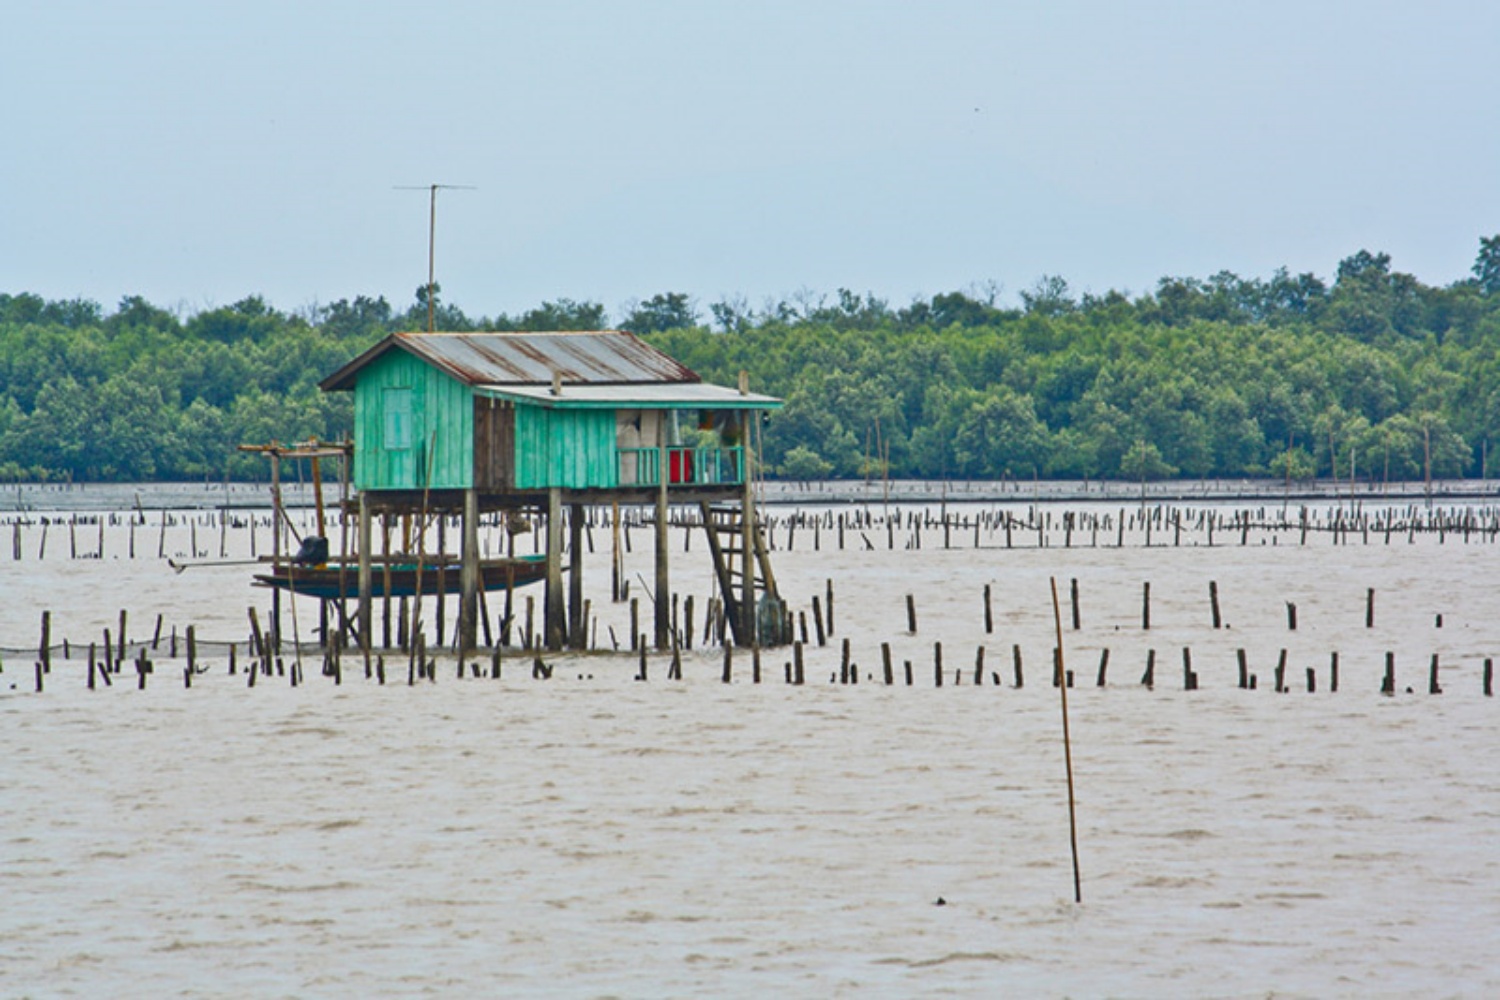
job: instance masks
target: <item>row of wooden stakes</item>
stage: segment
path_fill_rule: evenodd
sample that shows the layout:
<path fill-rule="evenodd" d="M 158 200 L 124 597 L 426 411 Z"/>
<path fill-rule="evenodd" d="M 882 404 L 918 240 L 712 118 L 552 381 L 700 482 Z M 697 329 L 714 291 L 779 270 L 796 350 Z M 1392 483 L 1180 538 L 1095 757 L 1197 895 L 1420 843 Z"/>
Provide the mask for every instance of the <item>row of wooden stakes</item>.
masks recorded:
<path fill-rule="evenodd" d="M 835 634 L 835 582 L 828 578 L 823 593 L 810 597 L 811 631 L 808 610 L 787 611 L 786 636 L 800 636 L 800 644 L 824 647 Z M 131 649 L 156 655 L 166 641 L 169 659 L 178 659 L 179 636 L 176 625 L 164 639 L 164 617 L 158 613 L 150 642 L 127 642 L 127 611 L 121 608 L 116 633 L 105 628 L 103 643 L 106 661 L 126 661 Z M 536 633 L 536 602 L 529 594 L 524 600 L 524 614 L 513 621 L 508 603 L 495 634 L 491 632 L 488 614 L 483 618 L 485 646 L 511 647 L 514 631 L 522 652 L 540 651 L 544 639 Z M 670 610 L 670 644 L 691 650 L 694 646 L 696 609 L 693 594 L 683 599 L 673 592 Z M 708 597 L 702 620 L 701 645 L 728 643 L 724 601 L 718 597 Z M 417 660 L 416 646 L 428 647 L 419 620 L 414 634 L 407 634 L 408 617 L 404 612 L 398 617 L 401 625 L 392 648 L 389 620 L 385 621 L 385 649 L 395 648 Z M 273 627 L 263 634 L 254 608 L 250 608 L 250 646 L 258 648 L 263 645 L 273 654 L 281 653 L 284 637 Z M 641 633 L 641 608 L 638 598 L 630 597 L 628 647 L 631 652 L 646 648 Z M 50 611 L 42 611 L 37 657 L 48 670 L 53 649 Z M 345 645 L 343 637 L 330 625 L 327 605 L 321 607 L 318 648 Z M 1072 578 L 1068 590 L 1068 615 L 1074 632 L 1082 628 L 1079 580 Z M 1208 582 L 1208 608 L 1213 629 L 1225 628 L 1217 581 Z M 994 634 L 993 587 L 987 583 L 981 592 L 984 634 Z M 915 594 L 905 594 L 906 634 L 918 635 L 918 618 Z M 1152 626 L 1151 583 L 1142 584 L 1141 629 L 1148 632 Z M 591 625 L 589 649 L 605 651 L 599 644 L 598 623 L 592 613 L 592 601 L 584 601 L 583 619 Z M 1364 624 L 1367 629 L 1375 628 L 1376 589 L 1367 587 L 1364 604 Z M 436 618 L 438 648 L 457 649 L 444 643 L 444 615 L 439 601 Z M 1298 630 L 1298 610 L 1295 602 L 1285 602 L 1288 631 Z M 198 643 L 190 626 L 186 635 L 189 661 L 193 661 Z M 609 625 L 609 651 L 622 652 L 620 638 Z M 60 644 L 65 658 L 70 658 L 70 643 L 66 639 Z M 1435 627 L 1442 628 L 1443 615 L 1435 615 Z M 301 647 L 300 637 L 294 636 L 293 646 Z M 226 643 L 211 643 L 222 651 Z"/>
<path fill-rule="evenodd" d="M 1311 535 L 1328 534 L 1335 544 L 1370 543 L 1372 535 L 1388 545 L 1396 536 L 1412 542 L 1418 534 L 1493 542 L 1500 538 L 1500 509 L 1492 505 L 1423 509 L 1416 505 L 1381 507 L 1368 511 L 1361 506 L 1300 506 L 1294 518 L 1288 510 L 1191 508 L 1158 504 L 1136 510 L 1122 506 L 1116 513 L 1091 510 L 1050 510 L 1032 504 L 1022 515 L 1008 508 L 979 508 L 933 514 L 931 505 L 879 514 L 869 506 L 841 512 L 828 511 L 764 512 L 759 520 L 770 550 L 795 551 L 798 531 L 811 535 L 812 551 L 821 551 L 825 530 L 835 536 L 829 542 L 843 551 L 848 533 L 857 534 L 860 548 L 876 549 L 869 533 L 884 531 L 886 549 L 921 549 L 927 532 L 942 531 L 942 548 L 954 548 L 955 537 L 969 536 L 972 548 L 1002 547 L 1055 547 L 1060 534 L 1062 548 L 1087 545 L 1125 547 L 1127 533 L 1144 536 L 1139 544 L 1182 546 L 1185 530 L 1191 544 L 1250 544 L 1252 534 L 1276 542 L 1284 535 L 1295 534 L 1303 546 Z M 104 559 L 106 525 L 128 525 L 127 558 L 137 558 L 136 529 L 147 524 L 144 514 L 130 513 L 86 514 L 12 521 L 12 561 L 23 559 L 22 525 L 38 524 L 37 560 L 45 559 L 49 527 L 67 525 L 70 559 Z M 156 558 L 167 558 L 167 528 L 188 525 L 188 553 L 195 559 L 209 556 L 197 538 L 199 524 L 218 532 L 219 558 L 228 556 L 228 530 L 249 530 L 251 555 L 257 553 L 256 527 L 270 524 L 269 516 L 246 511 L 161 512 L 157 526 Z M 625 551 L 632 551 L 630 529 L 650 526 L 653 516 L 647 509 L 628 508 L 619 512 Z M 672 525 L 685 529 L 684 548 L 691 549 L 692 533 L 702 526 L 697 514 L 686 508 L 672 514 Z M 607 507 L 588 507 L 585 514 L 589 551 L 593 551 L 592 528 L 615 516 Z M 97 538 L 92 548 L 79 548 L 78 527 L 97 528 Z M 504 516 L 490 515 L 483 523 L 503 530 Z M 540 521 L 534 522 L 534 548 L 540 550 Z"/>
<path fill-rule="evenodd" d="M 111 687 L 130 661 L 137 678 L 137 688 L 143 691 L 156 666 L 143 645 L 129 662 L 106 634 L 102 650 L 91 642 L 87 658 L 87 687 L 93 691 L 100 684 Z M 251 658 L 244 670 L 247 687 L 254 688 L 259 677 L 288 677 L 293 688 L 305 682 L 300 647 L 289 665 L 260 631 L 252 608 Z M 456 657 L 456 678 L 502 678 L 502 650 L 497 647 L 484 656 Z M 951 670 L 951 685 L 961 686 L 969 675 L 971 687 L 1004 687 L 999 670 L 986 670 L 986 647 L 978 646 L 972 670 L 960 667 Z M 423 680 L 437 682 L 437 659 L 428 654 L 420 632 L 407 662 L 407 685 Z M 829 675 L 829 684 L 856 685 L 861 682 L 861 668 L 853 659 L 850 639 L 843 639 L 840 666 Z M 208 672 L 210 666 L 197 662 L 195 629 L 190 626 L 186 634 L 186 660 L 181 671 L 185 687 L 191 687 L 194 678 Z M 321 673 L 337 685 L 343 683 L 343 645 L 336 641 L 323 650 Z M 785 684 L 806 684 L 804 644 L 798 640 L 783 668 Z M 384 685 L 387 679 L 385 655 L 363 654 L 364 676 Z M 1052 686 L 1075 686 L 1075 671 L 1064 668 L 1062 653 L 1053 647 Z M 1199 690 L 1199 674 L 1193 665 L 1191 648 L 1182 648 L 1182 688 L 1187 691 Z M 880 643 L 881 678 L 886 687 L 898 684 L 890 643 Z M 1238 688 L 1256 691 L 1259 677 L 1249 669 L 1246 650 L 1238 649 Z M 1273 691 L 1289 693 L 1288 650 L 1282 649 L 1273 673 Z M 944 664 L 942 642 L 933 644 L 932 686 L 942 688 L 950 675 Z M 1395 654 L 1387 651 L 1380 691 L 1386 696 L 1397 694 Z M 1011 653 L 1012 688 L 1024 688 L 1025 676 L 1021 646 L 1014 643 Z M 728 641 L 723 645 L 721 682 L 733 683 L 736 648 Z M 645 635 L 639 636 L 636 682 L 649 680 L 648 646 Z M 532 679 L 551 680 L 556 666 L 537 655 L 530 656 Z M 1427 693 L 1442 694 L 1439 654 L 1434 653 L 1429 662 Z M 1156 649 L 1150 649 L 1139 684 L 1148 689 L 1156 688 Z M 681 646 L 672 644 L 666 679 L 682 680 Z M 1327 691 L 1339 692 L 1340 662 L 1338 651 L 1330 654 Z M 1106 687 L 1111 650 L 1101 649 L 1095 682 L 1097 687 Z M 41 693 L 51 672 L 51 662 L 35 660 L 35 691 Z M 1485 697 L 1493 697 L 1493 659 L 1483 660 L 1482 689 Z M 762 649 L 751 647 L 751 683 L 762 683 Z M 915 685 L 913 661 L 904 659 L 901 675 L 906 687 Z M 230 643 L 227 670 L 231 677 L 238 673 L 237 644 Z M 1306 692 L 1318 692 L 1316 668 L 1305 667 Z M 876 681 L 873 673 L 865 674 L 866 683 Z M 579 675 L 579 679 L 593 679 L 592 673 Z"/>

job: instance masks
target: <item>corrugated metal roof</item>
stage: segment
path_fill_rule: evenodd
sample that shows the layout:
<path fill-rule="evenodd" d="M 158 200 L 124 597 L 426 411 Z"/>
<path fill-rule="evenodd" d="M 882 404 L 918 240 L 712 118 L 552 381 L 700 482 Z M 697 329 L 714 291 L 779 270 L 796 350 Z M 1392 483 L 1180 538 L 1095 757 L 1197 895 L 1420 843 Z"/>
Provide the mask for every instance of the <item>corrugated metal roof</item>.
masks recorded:
<path fill-rule="evenodd" d="M 610 408 L 669 409 L 679 408 L 700 409 L 774 409 L 782 406 L 782 401 L 774 397 L 752 393 L 742 394 L 733 389 L 701 382 L 627 385 L 565 385 L 560 395 L 553 395 L 549 386 L 504 386 L 492 385 L 475 387 L 483 395 L 531 403 L 559 409 Z"/>
<path fill-rule="evenodd" d="M 698 374 L 626 331 L 591 331 L 587 332 L 500 333 L 396 333 L 325 379 L 320 386 L 328 391 L 353 389 L 354 376 L 373 360 L 393 348 L 407 351 L 469 385 L 505 385 L 550 384 L 557 373 L 565 384 L 625 385 L 644 383 L 699 383 Z"/>

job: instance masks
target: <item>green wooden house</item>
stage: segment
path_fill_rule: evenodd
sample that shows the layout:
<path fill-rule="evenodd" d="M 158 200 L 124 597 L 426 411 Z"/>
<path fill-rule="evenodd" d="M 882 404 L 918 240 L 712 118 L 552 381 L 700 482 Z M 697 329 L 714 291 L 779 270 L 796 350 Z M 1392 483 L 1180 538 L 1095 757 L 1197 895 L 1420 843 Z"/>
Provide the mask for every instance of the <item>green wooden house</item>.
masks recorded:
<path fill-rule="evenodd" d="M 737 641 L 745 645 L 766 632 L 757 626 L 757 604 L 780 602 L 753 508 L 753 445 L 761 415 L 782 405 L 776 398 L 749 392 L 743 376 L 737 389 L 705 383 L 686 367 L 626 331 L 541 333 L 397 333 L 388 337 L 322 381 L 323 390 L 354 392 L 353 483 L 360 495 L 359 587 L 362 639 L 369 644 L 372 513 L 390 515 L 462 510 L 464 579 L 461 628 L 466 646 L 474 643 L 475 598 L 481 572 L 476 531 L 481 511 L 526 509 L 543 516 L 547 525 L 546 635 L 550 645 L 583 643 L 581 526 L 587 504 L 655 504 L 657 565 L 655 620 L 657 646 L 668 645 L 667 505 L 698 506 Z M 572 583 L 566 609 L 562 594 L 562 559 L 566 548 Z M 571 508 L 569 544 L 562 541 L 563 507 Z"/>
<path fill-rule="evenodd" d="M 321 382 L 323 390 L 355 393 L 354 485 L 363 491 L 476 490 L 487 496 L 515 496 L 554 488 L 594 495 L 654 488 L 661 483 L 664 456 L 669 487 L 675 492 L 712 492 L 744 483 L 744 434 L 750 420 L 782 404 L 771 397 L 704 383 L 696 374 L 628 332 L 551 333 L 398 333 L 390 336 Z"/>

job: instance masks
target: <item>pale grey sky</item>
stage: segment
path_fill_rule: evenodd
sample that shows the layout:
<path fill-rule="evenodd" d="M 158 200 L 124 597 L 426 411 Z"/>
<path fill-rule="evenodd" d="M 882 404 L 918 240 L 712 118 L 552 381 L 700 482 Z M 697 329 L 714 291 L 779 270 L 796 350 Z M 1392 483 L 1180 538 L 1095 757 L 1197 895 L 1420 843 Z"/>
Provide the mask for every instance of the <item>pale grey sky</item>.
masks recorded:
<path fill-rule="evenodd" d="M 1148 291 L 1162 275 L 1269 275 L 1278 265 L 1331 277 L 1339 259 L 1362 248 L 1392 253 L 1395 267 L 1441 285 L 1467 276 L 1482 237 L 1500 232 L 1500 2 L 967 2 L 368 2 L 0 0 L 0 291 L 95 299 L 111 310 L 125 294 L 192 311 L 260 294 L 282 310 L 369 293 L 404 308 L 427 275 L 427 194 L 394 188 L 438 182 L 477 188 L 439 193 L 437 268 L 445 299 L 472 315 L 519 312 L 557 296 L 602 301 L 616 319 L 629 299 L 686 291 L 703 307 L 726 295 L 762 300 L 845 287 L 904 305 L 912 298 L 998 281 L 1008 303 L 1045 273 L 1065 276 L 1076 291 Z"/>

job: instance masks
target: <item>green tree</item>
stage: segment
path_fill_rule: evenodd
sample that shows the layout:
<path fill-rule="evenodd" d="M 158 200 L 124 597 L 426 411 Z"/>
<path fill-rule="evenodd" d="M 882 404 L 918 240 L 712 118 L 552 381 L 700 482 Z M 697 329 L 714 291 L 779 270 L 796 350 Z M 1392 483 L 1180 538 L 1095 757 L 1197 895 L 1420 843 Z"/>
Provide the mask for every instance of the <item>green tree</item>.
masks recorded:
<path fill-rule="evenodd" d="M 1500 234 L 1480 239 L 1480 250 L 1472 269 L 1481 290 L 1487 295 L 1500 294 Z"/>
<path fill-rule="evenodd" d="M 643 303 L 636 304 L 629 308 L 627 315 L 620 325 L 620 329 L 639 334 L 692 327 L 697 323 L 697 311 L 687 295 L 682 293 L 660 293 Z"/>
<path fill-rule="evenodd" d="M 524 313 L 516 325 L 519 330 L 540 332 L 551 331 L 601 330 L 606 326 L 605 312 L 602 304 L 576 301 L 566 298 L 561 298 L 554 301 L 546 301 L 539 307 Z"/>
<path fill-rule="evenodd" d="M 1299 446 L 1293 446 L 1278 453 L 1268 464 L 1268 469 L 1279 477 L 1300 481 L 1313 478 L 1315 474 L 1315 466 L 1313 456 L 1305 449 Z"/>
<path fill-rule="evenodd" d="M 215 309 L 196 314 L 186 325 L 187 333 L 196 338 L 232 345 L 249 340 L 258 340 L 269 336 L 286 322 L 286 318 L 269 307 L 260 296 L 250 296 L 229 307 Z"/>
<path fill-rule="evenodd" d="M 1071 295 L 1068 282 L 1059 275 L 1042 275 L 1031 289 L 1019 292 L 1027 314 L 1048 317 L 1054 317 L 1064 315 L 1075 310 L 1076 304 Z"/>
<path fill-rule="evenodd" d="M 833 464 L 824 459 L 808 446 L 798 445 L 788 451 L 782 461 L 779 471 L 784 478 L 796 480 L 819 480 L 827 478 L 833 470 Z"/>
<path fill-rule="evenodd" d="M 1031 399 L 1005 386 L 994 386 L 970 405 L 959 421 L 954 438 L 955 473 L 974 477 L 1025 476 L 1037 473 L 1044 463 L 1048 436 L 1047 429 L 1037 417 Z"/>
<path fill-rule="evenodd" d="M 1167 478 L 1177 474 L 1177 468 L 1166 461 L 1155 444 L 1143 439 L 1137 439 L 1127 450 L 1121 460 L 1121 472 L 1133 480 L 1142 482 Z"/>

